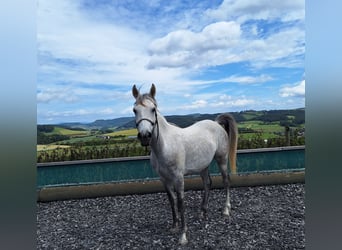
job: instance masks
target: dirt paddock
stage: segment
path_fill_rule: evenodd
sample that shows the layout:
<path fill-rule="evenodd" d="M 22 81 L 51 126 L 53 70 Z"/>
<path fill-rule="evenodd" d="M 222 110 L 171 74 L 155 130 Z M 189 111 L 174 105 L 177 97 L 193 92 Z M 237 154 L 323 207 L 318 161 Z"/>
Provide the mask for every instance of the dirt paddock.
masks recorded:
<path fill-rule="evenodd" d="M 286 185 L 279 185 L 248 187 L 238 187 L 230 189 L 232 209 L 231 217 L 226 219 L 220 214 L 225 198 L 223 189 L 214 189 L 210 191 L 208 220 L 199 219 L 199 211 L 202 198 L 202 191 L 187 191 L 185 195 L 186 217 L 188 228 L 188 237 L 189 243 L 185 246 L 178 245 L 178 234 L 169 232 L 172 221 L 170 207 L 166 193 L 161 193 L 107 197 L 90 199 L 69 200 L 43 203 L 37 202 L 37 249 L 305 249 L 304 227 L 305 223 L 304 184 L 288 184 Z"/>

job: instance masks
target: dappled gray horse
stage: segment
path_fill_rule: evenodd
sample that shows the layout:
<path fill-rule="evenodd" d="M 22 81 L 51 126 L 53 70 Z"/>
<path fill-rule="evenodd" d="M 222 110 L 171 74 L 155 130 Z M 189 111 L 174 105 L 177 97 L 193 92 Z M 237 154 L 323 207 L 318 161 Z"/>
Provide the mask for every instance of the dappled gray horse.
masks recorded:
<path fill-rule="evenodd" d="M 150 161 L 152 166 L 159 175 L 168 195 L 172 210 L 173 221 L 172 230 L 177 230 L 180 215 L 181 229 L 180 244 L 187 244 L 187 227 L 184 216 L 184 175 L 195 174 L 199 173 L 202 178 L 204 185 L 204 195 L 201 207 L 201 212 L 204 217 L 207 217 L 209 191 L 211 183 L 208 167 L 212 160 L 216 160 L 221 172 L 226 193 L 226 201 L 224 205 L 223 212 L 224 216 L 229 216 L 231 205 L 229 195 L 227 166 L 229 157 L 229 163 L 232 173 L 236 173 L 237 130 L 237 126 L 233 117 L 228 114 L 224 114 L 217 116 L 216 121 L 204 120 L 196 123 L 186 128 L 180 128 L 167 122 L 165 118 L 160 114 L 157 108 L 157 103 L 155 99 L 156 89 L 153 83 L 150 92 L 145 94 L 141 94 L 134 84 L 132 90 L 132 94 L 136 100 L 133 110 L 135 114 L 136 124 L 138 131 L 138 138 L 143 146 L 151 146 L 151 152 Z"/>

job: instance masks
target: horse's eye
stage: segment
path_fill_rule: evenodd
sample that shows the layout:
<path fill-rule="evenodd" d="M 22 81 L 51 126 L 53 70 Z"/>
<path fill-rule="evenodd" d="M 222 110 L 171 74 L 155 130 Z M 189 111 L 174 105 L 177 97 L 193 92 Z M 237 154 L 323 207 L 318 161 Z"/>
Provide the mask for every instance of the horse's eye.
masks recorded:
<path fill-rule="evenodd" d="M 152 108 L 152 110 L 151 110 L 153 113 L 156 112 L 156 108 Z"/>
<path fill-rule="evenodd" d="M 136 111 L 137 112 L 135 108 L 133 108 L 134 115 L 135 113 L 136 115 Z"/>

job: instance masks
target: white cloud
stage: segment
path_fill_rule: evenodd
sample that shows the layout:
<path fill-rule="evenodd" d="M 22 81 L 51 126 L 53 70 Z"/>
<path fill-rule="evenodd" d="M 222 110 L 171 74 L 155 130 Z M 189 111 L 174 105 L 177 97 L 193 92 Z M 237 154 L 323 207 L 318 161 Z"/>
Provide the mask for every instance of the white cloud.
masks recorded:
<path fill-rule="evenodd" d="M 143 69 L 146 64 L 147 58 L 145 49 L 150 39 L 148 33 L 145 33 L 108 22 L 100 22 L 96 20 L 91 20 L 81 12 L 76 1 L 60 1 L 39 1 L 39 5 L 37 17 L 37 28 L 38 52 L 40 55 L 47 54 L 50 56 L 39 68 L 40 72 L 44 72 L 71 81 L 86 82 L 90 83 L 99 82 L 109 82 L 116 84 L 123 80 L 127 80 L 127 75 L 132 76 L 132 69 Z M 46 71 L 48 65 L 50 71 Z M 62 63 L 66 60 L 66 64 Z"/>
<path fill-rule="evenodd" d="M 77 110 L 72 110 L 54 111 L 47 111 L 41 114 L 42 116 L 51 117 L 55 117 L 53 118 L 60 117 L 65 117 L 69 119 L 75 117 L 77 117 L 91 114 L 92 113 L 88 110 L 82 109 L 75 109 Z"/>
<path fill-rule="evenodd" d="M 211 103 L 211 106 L 216 107 L 220 107 L 235 108 L 233 109 L 239 108 L 243 108 L 256 103 L 255 100 L 249 99 L 244 96 L 235 97 L 228 96 L 220 98 L 220 101 Z"/>
<path fill-rule="evenodd" d="M 257 76 L 243 75 L 232 75 L 230 76 L 217 79 L 207 80 L 188 80 L 182 83 L 188 87 L 188 89 L 201 86 L 205 86 L 217 83 L 228 83 L 249 84 L 257 84 L 264 83 L 275 79 L 271 76 L 266 74 L 262 74 Z"/>
<path fill-rule="evenodd" d="M 197 33 L 187 30 L 180 30 L 172 32 L 161 38 L 152 41 L 149 47 L 149 51 L 151 55 L 151 58 L 148 64 L 148 68 L 163 67 L 170 67 L 191 66 L 199 64 L 198 66 L 211 65 L 206 60 L 211 59 L 216 53 L 214 51 L 228 49 L 234 46 L 238 43 L 241 33 L 240 26 L 234 22 L 216 22 L 205 27 L 202 31 Z"/>
<path fill-rule="evenodd" d="M 44 111 L 42 110 L 37 113 L 41 117 L 55 119 L 60 119 L 64 120 L 71 121 L 75 119 L 79 119 L 83 117 L 83 119 L 88 120 L 89 120 L 89 117 L 97 117 L 99 118 L 104 117 L 108 118 L 115 117 L 118 115 L 118 111 L 112 108 L 105 107 L 101 107 L 97 108 L 91 107 L 93 108 L 79 108 L 70 110 L 54 111 L 48 110 Z M 132 109 L 130 109 L 130 113 L 132 113 Z"/>
<path fill-rule="evenodd" d="M 285 66 L 298 65 L 297 55 L 304 53 L 304 46 L 298 44 L 304 41 L 304 31 L 290 29 L 275 34 L 266 39 L 246 40 L 242 35 L 240 24 L 224 16 L 214 23 L 207 18 L 206 23 L 198 33 L 187 29 L 175 30 L 160 38 L 154 38 L 153 31 L 149 32 L 133 29 L 128 25 L 116 24 L 112 21 L 105 18 L 96 18 L 81 10 L 78 1 L 46 1 L 40 0 L 37 15 L 37 24 L 38 52 L 42 61 L 42 55 L 47 54 L 51 57 L 39 65 L 39 72 L 50 75 L 53 82 L 57 79 L 66 79 L 70 82 L 101 83 L 105 82 L 115 85 L 131 85 L 132 81 L 139 82 L 152 82 L 157 80 L 161 83 L 175 83 L 186 79 L 194 72 L 190 70 L 236 62 L 249 61 L 255 68 L 273 64 Z M 245 2 L 241 1 L 226 1 L 216 10 L 212 10 L 208 12 L 213 13 L 220 10 L 223 14 L 226 10 L 244 12 L 259 11 L 266 10 L 276 17 L 283 13 L 301 9 L 301 5 L 277 2 L 272 4 L 264 1 Z M 184 16 L 189 24 L 199 23 L 188 14 Z M 71 62 L 65 64 L 61 63 L 60 59 Z M 121 8 L 117 7 L 110 7 L 116 11 Z M 124 8 L 126 15 L 126 19 L 129 10 Z M 282 62 L 282 58 L 287 58 L 286 63 Z M 191 15 L 198 16 L 196 11 Z M 294 62 L 289 62 L 289 56 Z M 165 19 L 171 21 L 170 16 Z M 177 24 L 182 22 L 178 19 Z"/>
<path fill-rule="evenodd" d="M 232 22 L 220 22 L 208 25 L 201 32 L 195 33 L 188 30 L 180 30 L 172 32 L 151 42 L 149 49 L 151 56 L 148 63 L 148 68 L 161 68 L 165 67 L 176 68 L 201 68 L 240 62 L 250 62 L 250 65 L 258 68 L 271 66 L 294 67 L 303 66 L 303 55 L 305 52 L 305 47 L 304 43 L 305 39 L 304 30 L 297 27 L 290 27 L 274 33 L 264 38 L 248 38 L 243 36 L 239 23 Z"/>
<path fill-rule="evenodd" d="M 259 39 L 253 40 L 243 41 L 244 45 L 244 49 L 242 52 L 241 59 L 250 61 L 253 65 L 258 67 L 271 66 L 294 67 L 303 66 L 303 58 L 295 58 L 304 55 L 305 51 L 305 44 L 304 46 L 305 36 L 304 31 L 296 27 L 292 27 L 278 32 L 271 35 L 265 39 Z M 292 58 L 292 61 L 288 60 Z"/>
<path fill-rule="evenodd" d="M 247 84 L 262 83 L 273 80 L 273 77 L 263 74 L 259 76 L 239 76 L 235 75 L 219 80 L 222 82 L 233 82 L 243 84 Z"/>
<path fill-rule="evenodd" d="M 224 19 L 236 19 L 240 23 L 244 22 L 251 19 L 258 20 L 256 19 L 262 20 L 279 19 L 283 21 L 300 20 L 304 19 L 305 12 L 305 1 L 303 0 L 290 1 L 276 0 L 271 1 L 265 0 L 224 0 L 221 5 L 217 8 L 206 11 L 206 15 L 212 18 L 221 20 Z"/>
<path fill-rule="evenodd" d="M 46 88 L 52 88 L 58 82 L 71 84 L 76 83 L 80 85 L 84 83 L 94 85 L 93 94 L 86 93 L 90 100 L 99 95 L 95 85 L 106 83 L 114 86 L 130 88 L 134 84 L 155 83 L 165 89 L 176 89 L 180 91 L 185 88 L 184 84 L 187 80 L 189 73 L 185 68 L 174 68 L 170 67 L 150 69 L 147 68 L 150 58 L 147 50 L 152 38 L 153 33 L 132 29 L 129 25 L 117 24 L 112 20 L 104 18 L 98 19 L 88 16 L 78 7 L 78 1 L 68 1 L 62 0 L 54 1 L 40 0 L 37 12 L 38 69 L 38 73 L 41 77 L 37 84 L 42 93 L 36 98 L 40 101 L 44 101 L 43 96 Z M 179 65 L 179 58 L 186 56 L 181 54 L 175 56 L 169 63 Z M 78 96 L 83 90 L 79 86 L 77 90 Z"/>
<path fill-rule="evenodd" d="M 186 105 L 182 108 L 190 110 L 201 108 L 202 108 L 206 107 L 208 104 L 209 103 L 205 100 L 197 100 L 195 101 L 189 105 Z"/>
<path fill-rule="evenodd" d="M 45 90 L 38 93 L 37 94 L 37 102 L 40 103 L 48 103 L 52 101 L 58 101 L 70 103 L 73 103 L 79 100 L 78 96 L 75 95 L 73 91 L 69 88 L 65 89 L 49 89 L 49 88 Z"/>
<path fill-rule="evenodd" d="M 241 33 L 239 25 L 233 22 L 217 22 L 206 26 L 201 32 L 197 33 L 187 30 L 180 30 L 172 32 L 168 34 L 164 37 L 156 40 L 151 43 L 150 48 L 150 52 L 153 54 L 165 54 L 172 53 L 175 51 L 189 51 L 198 52 L 210 50 L 215 49 L 220 49 L 228 47 L 237 42 Z"/>
<path fill-rule="evenodd" d="M 193 112 L 207 112 L 211 113 L 216 112 L 222 112 L 222 110 L 234 110 L 243 108 L 256 104 L 256 101 L 248 98 L 244 96 L 233 96 L 224 94 L 212 93 L 205 93 L 203 94 L 193 95 L 191 99 L 196 99 L 189 104 L 181 106 L 180 109 L 184 109 Z"/>
<path fill-rule="evenodd" d="M 305 80 L 304 80 L 299 83 L 295 84 L 291 86 L 287 86 L 280 89 L 279 93 L 281 97 L 304 97 L 305 95 Z"/>

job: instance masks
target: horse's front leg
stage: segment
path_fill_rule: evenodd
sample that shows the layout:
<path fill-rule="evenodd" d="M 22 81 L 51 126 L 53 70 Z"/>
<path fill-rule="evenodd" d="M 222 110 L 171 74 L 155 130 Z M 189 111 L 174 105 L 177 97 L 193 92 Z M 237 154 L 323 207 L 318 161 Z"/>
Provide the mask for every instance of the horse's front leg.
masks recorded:
<path fill-rule="evenodd" d="M 175 186 L 177 195 L 178 211 L 180 213 L 181 223 L 181 234 L 179 242 L 182 245 L 184 245 L 188 243 L 187 236 L 187 227 L 185 219 L 185 215 L 184 196 L 184 179 L 183 177 L 179 179 L 178 179 Z"/>
<path fill-rule="evenodd" d="M 176 199 L 176 195 L 173 189 L 173 185 L 172 185 L 169 183 L 167 183 L 163 182 L 171 207 L 172 213 L 173 222 L 172 226 L 171 231 L 174 232 L 178 231 L 178 219 L 179 221 L 178 215 Z"/>

